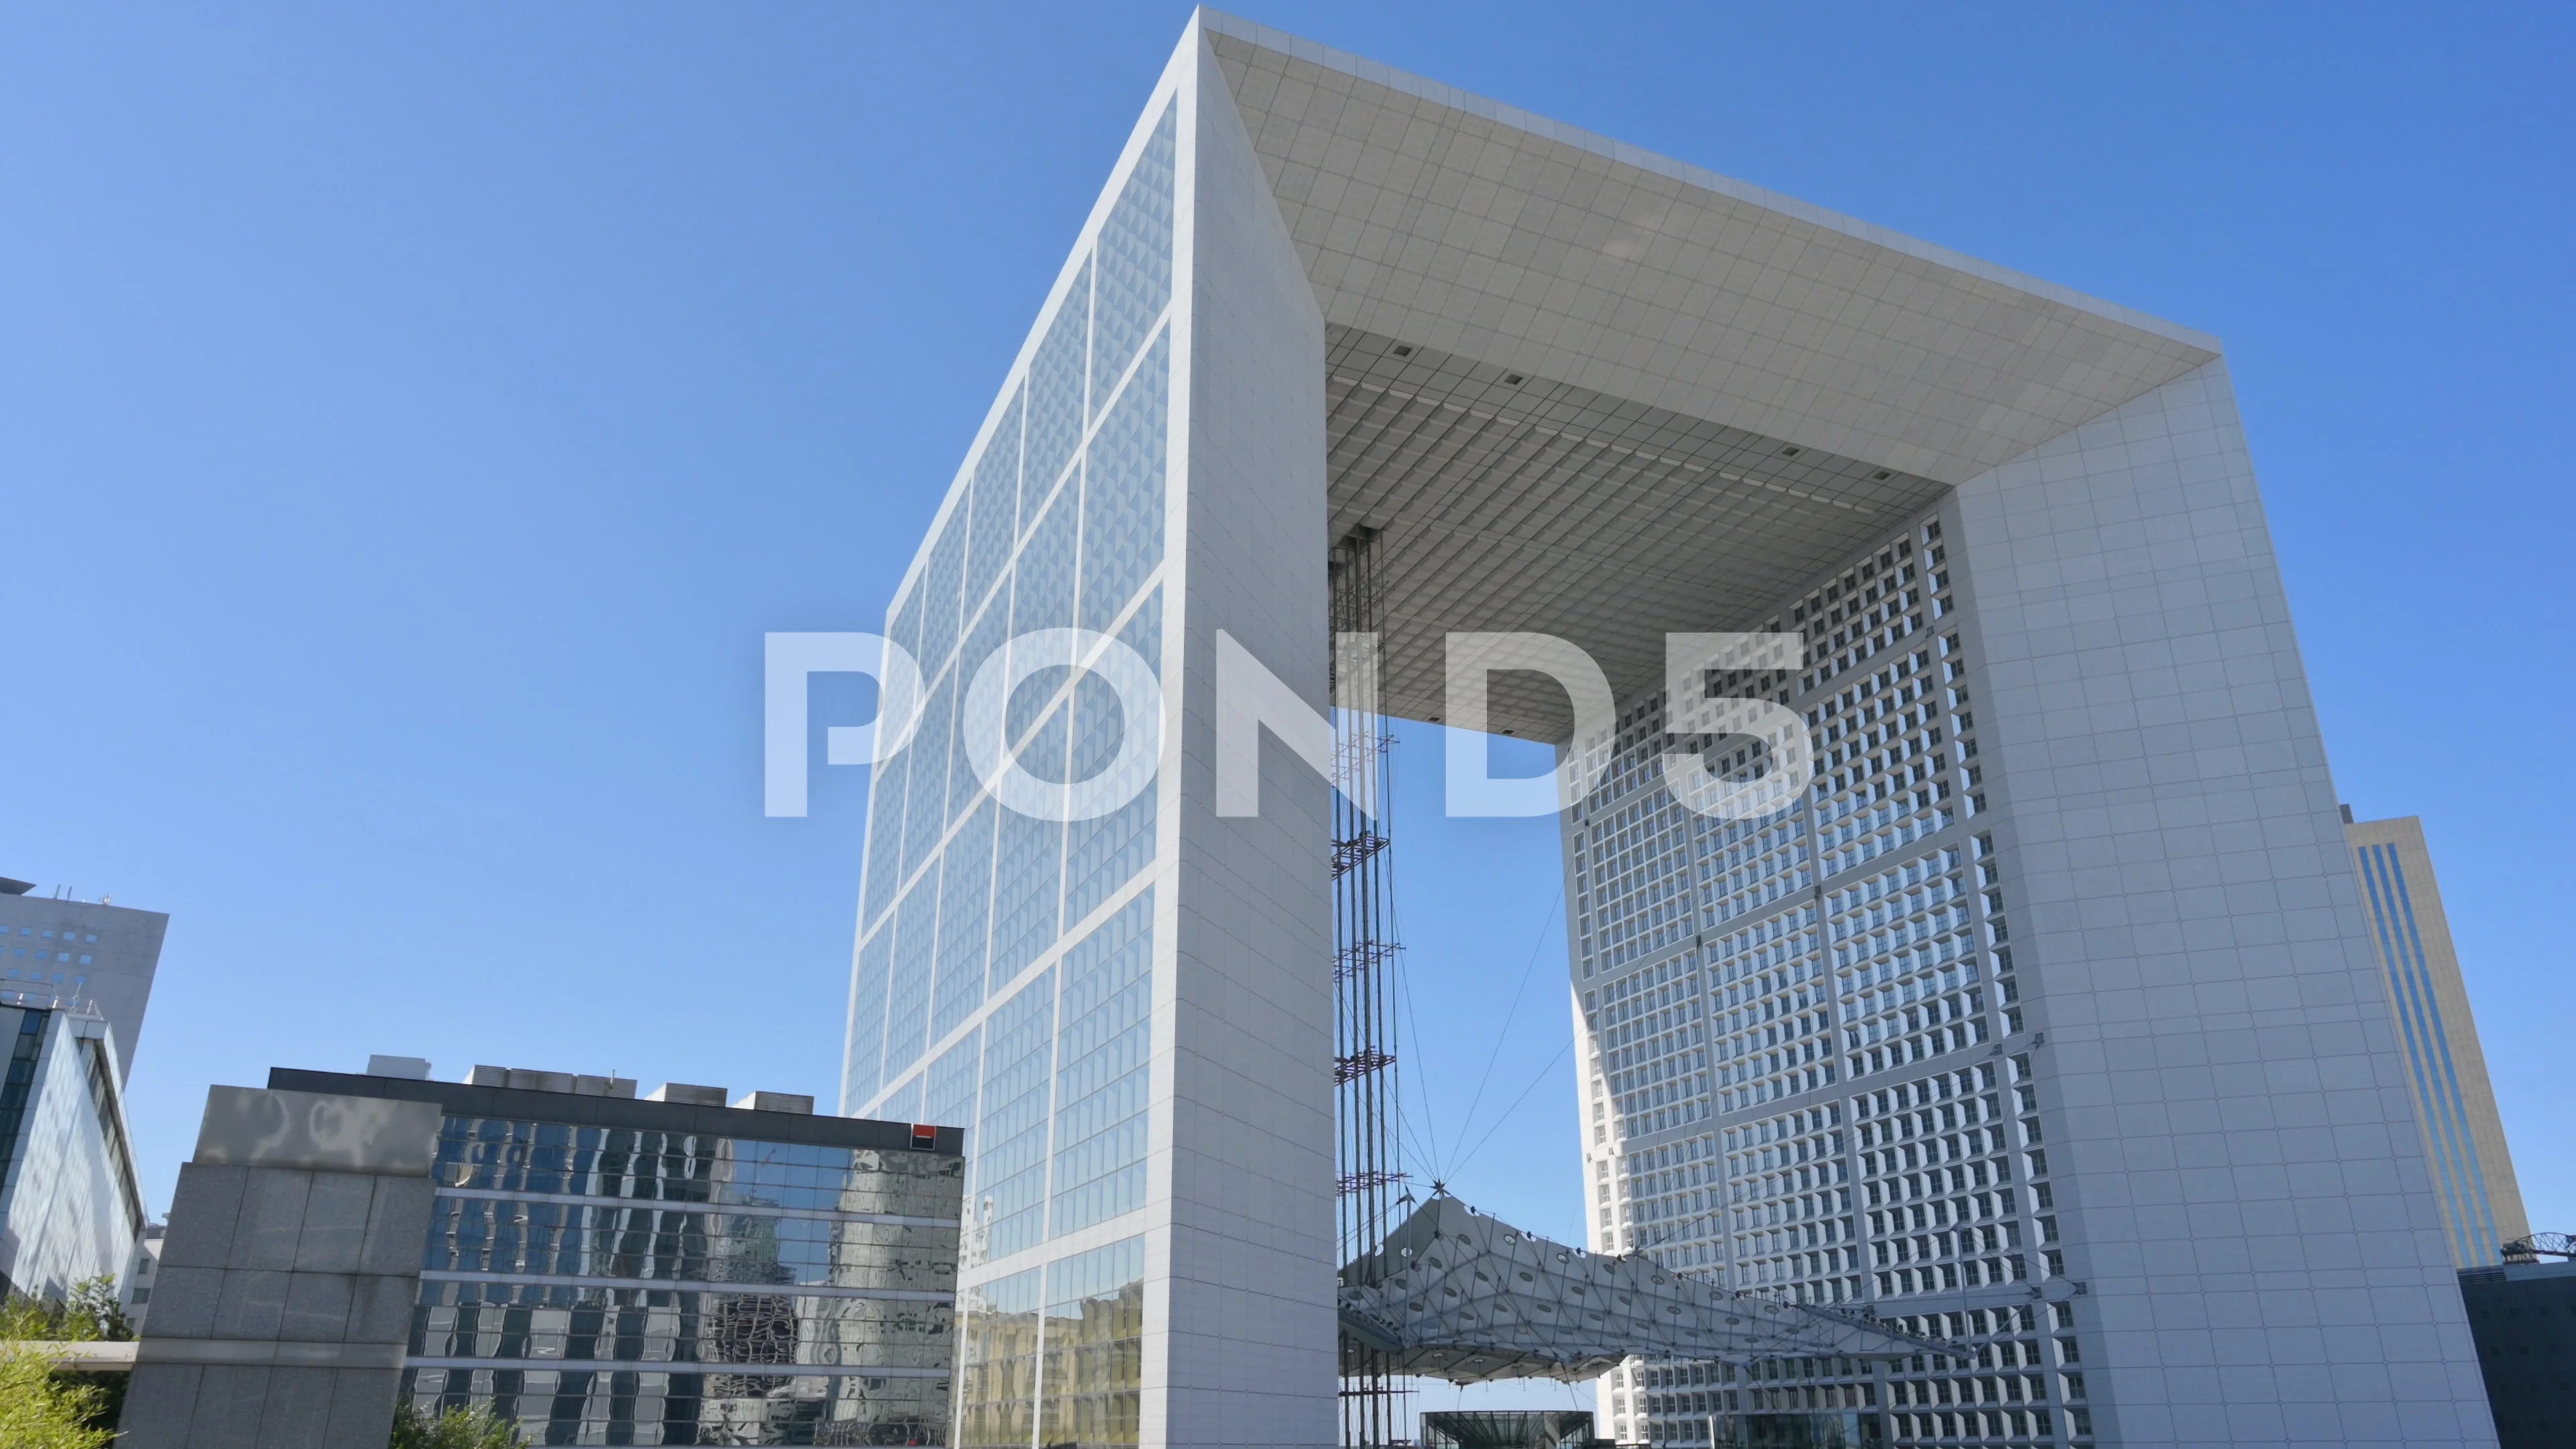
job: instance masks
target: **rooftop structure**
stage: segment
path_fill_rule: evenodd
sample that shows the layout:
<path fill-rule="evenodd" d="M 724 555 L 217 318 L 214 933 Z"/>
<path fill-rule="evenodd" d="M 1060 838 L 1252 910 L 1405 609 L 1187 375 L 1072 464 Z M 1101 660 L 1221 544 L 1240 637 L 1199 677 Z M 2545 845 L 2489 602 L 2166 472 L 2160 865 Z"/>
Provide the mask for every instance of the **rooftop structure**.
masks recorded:
<path fill-rule="evenodd" d="M 140 1038 L 168 922 L 167 914 L 57 896 L 37 896 L 26 882 L 0 880 L 0 1000 L 58 999 L 92 1008 L 112 1025 L 120 1075 L 130 1075 L 134 1053 Z"/>
<path fill-rule="evenodd" d="M 2576 1262 L 2509 1262 L 2461 1271 L 2459 1279 L 2489 1396 L 2499 1449 L 2555 1449 L 2576 1440 L 2576 1343 Z"/>

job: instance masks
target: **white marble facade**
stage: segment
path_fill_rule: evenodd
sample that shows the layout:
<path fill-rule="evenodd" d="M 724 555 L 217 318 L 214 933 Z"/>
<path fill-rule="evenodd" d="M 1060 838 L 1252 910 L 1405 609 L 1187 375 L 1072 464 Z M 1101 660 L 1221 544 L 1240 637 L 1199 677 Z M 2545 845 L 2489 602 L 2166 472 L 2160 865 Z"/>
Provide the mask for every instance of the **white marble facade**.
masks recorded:
<path fill-rule="evenodd" d="M 1215 633 L 1230 633 L 1313 707 L 1325 704 L 1327 548 L 1353 525 L 1383 530 L 1390 708 L 1437 716 L 1444 630 L 1528 630 L 1570 637 L 1599 658 L 1620 698 L 1620 737 L 1588 741 L 1613 782 L 1566 826 L 1586 1159 L 1527 1168 L 1585 1174 L 1597 1247 L 1672 1254 L 1754 1285 L 1927 1321 L 2032 1362 L 1815 1379 L 1904 1444 L 2491 1444 L 2492 1435 L 2221 350 L 2216 339 L 1209 11 L 1199 11 L 1155 89 L 887 616 L 929 682 L 922 734 L 876 777 L 842 1110 L 968 1126 L 972 1162 L 957 1444 L 1323 1445 L 1335 1436 L 1328 786 L 1279 744 L 1265 750 L 1258 817 L 1218 817 L 1212 804 Z M 1055 825 L 1001 809 L 967 766 L 955 725 L 966 676 L 1007 638 L 1035 627 L 1090 628 L 1135 648 L 1164 683 L 1161 762 L 1145 795 L 1103 819 Z M 1711 830 L 1643 794 L 1622 765 L 1657 751 L 1664 630 L 1806 631 L 1809 667 L 1765 684 L 1809 713 L 1838 778 L 1792 824 Z M 1121 716 L 1062 670 L 1022 693 L 1012 741 L 1037 774 L 1078 779 L 1116 749 Z M 1635 1364 L 1603 1385 L 1604 1431 L 1670 1440 L 1753 1405 L 1729 1380 Z M 1918 1233 L 1925 1154 L 1916 1119 L 1977 1159 Z M 1077 1324 L 1134 1345 L 1132 1382 L 1090 1381 L 1070 1350 Z M 1564 708 L 1544 692 L 1497 692 L 1497 723 L 1563 740 Z M 1896 1267 L 1895 1239 L 1948 1245 Z"/>

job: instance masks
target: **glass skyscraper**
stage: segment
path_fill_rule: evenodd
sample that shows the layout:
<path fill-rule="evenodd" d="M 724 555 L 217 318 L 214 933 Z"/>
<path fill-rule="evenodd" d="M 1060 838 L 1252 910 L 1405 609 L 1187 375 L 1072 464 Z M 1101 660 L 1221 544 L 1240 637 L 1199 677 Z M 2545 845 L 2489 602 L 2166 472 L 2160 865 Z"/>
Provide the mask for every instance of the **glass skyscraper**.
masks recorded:
<path fill-rule="evenodd" d="M 2501 1260 L 2503 1246 L 2530 1231 L 2420 818 L 2410 817 L 2355 822 L 2346 823 L 2363 889 L 2368 922 L 2401 1038 L 2445 1228 L 2458 1268 L 2491 1268 Z"/>
<path fill-rule="evenodd" d="M 1489 728 L 1559 745 L 1585 1151 L 1593 1247 L 1939 1331 L 1962 1352 L 1881 1372 L 1838 1360 L 1626 1365 L 1603 1384 L 1602 1423 L 1624 1440 L 2053 1445 L 2492 1442 L 2413 1099 L 2217 339 L 1242 21 L 1201 10 L 1152 93 L 886 615 L 927 682 L 919 733 L 875 775 L 854 962 L 843 1110 L 969 1129 L 958 1383 L 961 1444 L 1318 1445 L 1334 1438 L 1334 970 L 1329 753 L 1279 700 L 1322 717 L 1332 648 L 1326 566 L 1337 539 L 1369 537 L 1380 591 L 1380 704 L 1416 721 L 1448 718 L 1458 634 L 1544 635 L 1579 649 L 1605 687 L 1510 670 L 1484 677 Z M 1798 636 L 1794 664 L 1679 684 L 1795 712 L 1819 772 L 1794 806 L 1754 820 L 1701 815 L 1661 786 L 1667 754 L 1758 777 L 1783 761 L 1747 736 L 1669 735 L 1667 636 L 1719 631 Z M 1259 744 L 1257 813 L 1227 804 L 1222 739 Z M 978 677 L 1010 684 L 998 740 L 968 729 Z M 1145 787 L 1100 809 L 1085 790 L 1143 750 Z M 1248 657 L 1278 689 L 1251 706 L 1217 682 Z M 1138 665 L 1162 686 L 1158 705 L 1111 686 Z"/>

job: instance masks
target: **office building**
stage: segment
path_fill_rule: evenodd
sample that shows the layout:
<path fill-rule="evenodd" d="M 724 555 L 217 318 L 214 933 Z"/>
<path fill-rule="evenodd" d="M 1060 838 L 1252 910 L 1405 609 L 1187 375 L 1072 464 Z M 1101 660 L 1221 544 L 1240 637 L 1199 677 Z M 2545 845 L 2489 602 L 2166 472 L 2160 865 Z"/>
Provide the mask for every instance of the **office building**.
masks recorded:
<path fill-rule="evenodd" d="M 0 1292 L 63 1299 L 80 1283 L 100 1276 L 119 1282 L 145 1222 L 133 1153 L 125 1122 L 123 1081 L 112 1025 L 81 1002 L 35 983 L 0 993 L 0 1172 Z"/>
<path fill-rule="evenodd" d="M 2354 822 L 2347 807 L 2344 819 L 2360 880 L 2367 925 L 2404 1052 L 2407 1074 L 2454 1264 L 2461 1269 L 2492 1267 L 2501 1261 L 2502 1247 L 2530 1231 L 2420 819 L 2413 817 Z"/>
<path fill-rule="evenodd" d="M 214 1088 L 195 1159 L 183 1169 L 124 1420 L 132 1449 L 253 1442 L 381 1447 L 398 1400 L 431 1412 L 470 1405 L 513 1419 L 532 1443 L 933 1444 L 946 1442 L 953 1357 L 961 1134 L 902 1124 L 814 1116 L 810 1097 L 756 1092 L 727 1107 L 723 1089 L 670 1085 L 639 1101 L 626 1080 L 478 1066 L 466 1082 L 429 1081 L 425 1061 L 376 1057 L 365 1075 L 274 1069 L 268 1089 Z"/>
<path fill-rule="evenodd" d="M 59 896 L 36 896 L 29 882 L 0 878 L 0 990 L 59 995 L 84 1001 L 113 1027 L 120 1078 L 130 1074 L 168 923 L 167 914 Z"/>
<path fill-rule="evenodd" d="M 2487 1390 L 2500 1449 L 2559 1449 L 2576 1440 L 2576 1262 L 2541 1263 L 2535 1259 L 2464 1270 L 2458 1275 Z"/>
<path fill-rule="evenodd" d="M 1331 550 L 1363 539 L 1383 590 L 1378 705 L 1404 719 L 1443 719 L 1453 632 L 1547 634 L 1589 656 L 1615 704 L 1531 672 L 1493 676 L 1481 728 L 1559 744 L 1573 960 L 1593 1246 L 1939 1332 L 1963 1353 L 1893 1371 L 1792 1359 L 1713 1391 L 1704 1364 L 1627 1364 L 1604 1381 L 1599 1422 L 1628 1442 L 1852 1432 L 1900 1444 L 2490 1443 L 2481 1384 L 2223 352 L 2209 336 L 1235 19 L 1199 11 L 1149 100 L 953 481 L 886 617 L 927 681 L 918 734 L 875 775 L 853 971 L 844 1110 L 971 1129 L 959 1443 L 1322 1444 L 1335 1436 L 1335 1077 L 1382 1064 L 1337 1057 L 1330 749 L 1277 705 L 1328 706 Z M 1669 633 L 1803 635 L 1720 690 L 1796 712 L 1816 757 L 1815 786 L 1760 820 L 1711 819 L 1659 789 Z M 1221 667 L 1275 678 L 1254 815 L 1220 808 Z M 1036 672 L 997 733 L 1023 769 L 1006 808 L 986 785 L 973 682 L 997 656 L 1005 685 Z M 1698 763 L 1758 775 L 1795 757 L 1727 738 Z M 1157 725 L 1134 796 L 1077 786 L 1135 762 Z M 1142 671 L 1163 687 L 1160 716 L 1106 682 Z"/>
<path fill-rule="evenodd" d="M 147 1221 L 134 1245 L 129 1263 L 120 1287 L 120 1299 L 129 1327 L 139 1334 L 148 1316 L 152 1291 L 157 1280 L 161 1250 L 166 1230 L 166 1223 Z"/>

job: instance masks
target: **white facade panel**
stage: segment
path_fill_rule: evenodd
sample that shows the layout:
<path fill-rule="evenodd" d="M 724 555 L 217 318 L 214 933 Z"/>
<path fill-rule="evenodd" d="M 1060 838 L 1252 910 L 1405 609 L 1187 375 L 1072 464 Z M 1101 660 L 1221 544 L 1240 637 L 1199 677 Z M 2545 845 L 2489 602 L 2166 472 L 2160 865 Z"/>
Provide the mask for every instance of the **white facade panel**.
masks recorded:
<path fill-rule="evenodd" d="M 1181 534 L 1183 599 L 1174 962 L 1167 1007 L 1170 1035 L 1168 1175 L 1169 1261 L 1165 1422 L 1149 1442 L 1200 1445 L 1318 1445 L 1333 1441 L 1333 1187 L 1331 910 L 1328 891 L 1328 786 L 1277 744 L 1266 747 L 1258 817 L 1217 818 L 1213 800 L 1216 631 L 1224 629 L 1320 712 L 1326 701 L 1327 645 L 1321 319 L 1219 70 L 1198 50 L 1188 261 L 1188 437 Z"/>
<path fill-rule="evenodd" d="M 1213 675 L 1222 630 L 1318 712 L 1327 704 L 1327 549 L 1344 527 L 1380 529 L 1387 562 L 1601 652 L 1621 701 L 1613 738 L 1566 741 L 1608 772 L 1564 826 L 1592 1245 L 1789 1299 L 1870 1309 L 1962 1347 L 1925 1365 L 1627 1363 L 1602 1382 L 1603 1427 L 1624 1440 L 1704 1444 L 1746 1415 L 1809 1415 L 1904 1446 L 2492 1442 L 2405 1079 L 2224 366 L 2211 339 L 1235 21 L 1203 14 L 1183 39 L 1006 380 L 888 617 L 930 686 L 921 736 L 877 775 L 856 947 L 844 1110 L 970 1127 L 957 1444 L 1321 1445 L 1335 1438 L 1333 1003 L 1329 785 L 1275 740 L 1264 745 L 1258 816 L 1216 815 Z M 1145 793 L 1098 819 L 1045 820 L 990 799 L 960 733 L 980 662 L 1035 629 L 1093 629 L 1134 650 L 1162 684 L 1162 752 Z M 1728 686 L 1801 712 L 1821 771 L 1809 798 L 1765 821 L 1710 821 L 1661 791 L 1663 629 L 1802 633 L 1804 662 Z M 1009 746 L 1050 781 L 1098 772 L 1132 723 L 1102 685 L 1058 666 L 1012 699 Z M 1427 714 L 1450 616 L 1395 589 L 1386 697 Z"/>
<path fill-rule="evenodd" d="M 2087 1285 L 2088 1382 L 2105 1437 L 2136 1444 L 2486 1444 L 2493 1435 L 2385 996 L 2378 983 L 2326 761 L 2224 364 L 2214 362 L 1965 485 L 1956 498 L 1973 619 L 1988 665 L 1984 714 L 1996 741 L 1988 777 L 2008 879 L 2018 879 L 2030 1028 L 2046 1036 L 2039 1082 L 2071 1277 Z"/>

